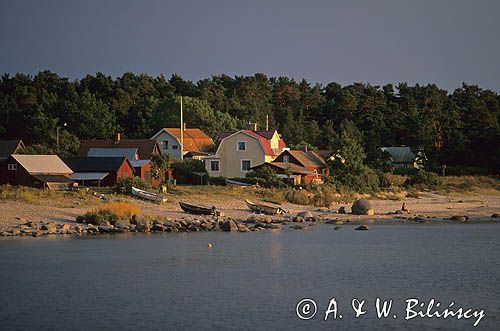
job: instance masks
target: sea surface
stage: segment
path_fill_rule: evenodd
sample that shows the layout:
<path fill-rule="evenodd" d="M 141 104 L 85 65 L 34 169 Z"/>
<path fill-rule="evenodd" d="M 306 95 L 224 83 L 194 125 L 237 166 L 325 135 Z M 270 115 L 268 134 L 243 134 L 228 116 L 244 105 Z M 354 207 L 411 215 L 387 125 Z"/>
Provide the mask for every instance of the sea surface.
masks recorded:
<path fill-rule="evenodd" d="M 500 330 L 500 224 L 454 225 L 423 225 L 373 225 L 371 231 L 354 231 L 354 226 L 345 226 L 339 231 L 328 225 L 313 226 L 306 230 L 277 230 L 252 233 L 222 233 L 146 234 L 75 237 L 12 238 L 0 240 L 0 330 L 287 330 L 323 329 L 328 330 Z M 445 308 L 454 301 L 453 308 L 463 307 L 484 310 L 485 316 L 474 329 L 476 318 L 460 319 L 416 318 L 405 320 L 406 299 L 415 298 L 426 303 L 433 298 Z M 297 317 L 296 304 L 304 298 L 314 299 L 317 307 L 316 315 L 307 321 Z M 377 318 L 375 303 L 376 297 L 394 301 L 389 318 Z M 332 297 L 337 304 L 337 319 L 324 320 L 325 313 Z M 362 308 L 366 313 L 356 318 L 351 303 L 353 298 L 366 301 Z M 298 311 L 311 313 L 312 308 Z"/>

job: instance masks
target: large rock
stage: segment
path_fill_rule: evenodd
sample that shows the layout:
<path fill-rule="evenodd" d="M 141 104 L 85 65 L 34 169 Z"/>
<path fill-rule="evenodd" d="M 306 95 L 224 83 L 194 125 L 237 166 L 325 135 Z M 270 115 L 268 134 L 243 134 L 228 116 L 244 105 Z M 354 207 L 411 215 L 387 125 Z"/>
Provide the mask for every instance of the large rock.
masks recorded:
<path fill-rule="evenodd" d="M 233 231 L 237 231 L 238 229 L 238 227 L 235 221 L 231 219 L 227 219 L 220 223 L 220 227 L 222 231 L 230 232 Z"/>
<path fill-rule="evenodd" d="M 493 213 L 491 216 L 491 218 L 500 218 L 500 213 Z"/>
<path fill-rule="evenodd" d="M 374 210 L 371 204 L 368 200 L 364 199 L 359 199 L 354 202 L 351 208 L 353 214 L 358 215 L 374 215 Z"/>
<path fill-rule="evenodd" d="M 346 214 L 346 210 L 344 206 L 343 206 L 339 208 L 338 211 L 339 214 Z"/>
<path fill-rule="evenodd" d="M 48 222 L 48 223 L 42 225 L 41 229 L 47 231 L 47 233 L 55 233 L 57 229 L 57 228 L 56 224 L 52 222 Z"/>
<path fill-rule="evenodd" d="M 361 225 L 357 227 L 356 226 L 355 230 L 362 231 L 370 230 L 370 228 L 366 225 Z"/>
<path fill-rule="evenodd" d="M 469 217 L 465 215 L 455 215 L 451 217 L 450 216 L 450 220 L 454 221 L 458 221 L 462 222 L 470 220 L 469 219 Z"/>
<path fill-rule="evenodd" d="M 302 211 L 297 214 L 297 216 L 302 218 L 307 221 L 314 220 L 315 220 L 315 218 L 313 214 L 309 211 Z"/>
<path fill-rule="evenodd" d="M 304 218 L 303 218 L 299 216 L 295 216 L 292 220 L 292 222 L 301 223 L 305 222 Z"/>

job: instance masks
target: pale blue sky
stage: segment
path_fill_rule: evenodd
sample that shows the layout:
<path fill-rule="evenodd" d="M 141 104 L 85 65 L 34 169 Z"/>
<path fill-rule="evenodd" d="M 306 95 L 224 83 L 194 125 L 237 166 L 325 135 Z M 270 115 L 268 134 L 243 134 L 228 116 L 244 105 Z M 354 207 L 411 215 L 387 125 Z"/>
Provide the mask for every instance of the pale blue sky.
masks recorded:
<path fill-rule="evenodd" d="M 463 81 L 499 91 L 500 81 L 500 18 L 500 1 L 403 1 L 347 1 L 260 1 L 219 0 L 203 1 L 140 1 L 124 0 L 52 1 L 0 0 L 0 73 L 34 73 L 47 69 L 71 78 L 79 78 L 99 71 L 114 77 L 128 71 L 169 76 L 175 72 L 190 80 L 197 80 L 214 74 L 247 75 L 262 72 L 270 76 L 284 75 L 321 83 L 335 81 L 340 83 L 365 82 L 376 84 L 406 82 L 410 84 L 431 82 L 450 90 L 460 86 Z"/>

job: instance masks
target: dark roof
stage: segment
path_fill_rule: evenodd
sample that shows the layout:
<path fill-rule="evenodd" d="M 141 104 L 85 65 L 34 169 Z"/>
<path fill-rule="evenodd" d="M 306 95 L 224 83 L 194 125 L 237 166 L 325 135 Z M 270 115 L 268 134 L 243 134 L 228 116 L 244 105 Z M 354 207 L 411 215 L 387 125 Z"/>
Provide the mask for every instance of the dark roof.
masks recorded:
<path fill-rule="evenodd" d="M 71 157 L 65 160 L 65 162 L 74 172 L 110 172 L 117 171 L 125 161 L 129 163 L 125 157 Z"/>
<path fill-rule="evenodd" d="M 22 140 L 0 140 L 0 158 L 6 158 L 10 156 L 11 154 L 15 154 L 20 151 L 18 150 L 25 147 L 23 143 Z"/>
<path fill-rule="evenodd" d="M 266 163 L 256 166 L 252 167 L 252 169 L 260 168 L 261 167 L 265 165 L 271 166 L 271 167 L 280 169 L 284 171 L 288 171 L 292 174 L 314 175 L 318 173 L 316 173 L 306 168 L 292 163 L 274 162 L 268 163 L 270 162 L 266 162 Z"/>
<path fill-rule="evenodd" d="M 397 163 L 411 163 L 415 162 L 416 158 L 416 155 L 412 152 L 410 147 L 406 147 L 404 146 L 402 147 L 382 147 L 381 149 L 384 151 L 389 153 L 391 158 L 392 162 Z"/>
<path fill-rule="evenodd" d="M 59 182 L 66 183 L 71 182 L 71 179 L 68 177 L 61 175 L 33 175 L 33 177 L 40 181 L 45 183 L 50 182 Z"/>
<path fill-rule="evenodd" d="M 325 167 L 325 161 L 318 155 L 315 152 L 311 151 L 306 152 L 299 150 L 287 150 L 282 153 L 288 153 L 292 156 L 304 167 L 320 168 Z"/>
<path fill-rule="evenodd" d="M 122 139 L 118 142 L 111 140 L 82 140 L 78 156 L 87 156 L 87 154 L 91 148 L 138 148 L 139 159 L 151 159 L 152 156 L 155 155 L 155 149 L 158 143 L 154 140 L 148 139 Z"/>

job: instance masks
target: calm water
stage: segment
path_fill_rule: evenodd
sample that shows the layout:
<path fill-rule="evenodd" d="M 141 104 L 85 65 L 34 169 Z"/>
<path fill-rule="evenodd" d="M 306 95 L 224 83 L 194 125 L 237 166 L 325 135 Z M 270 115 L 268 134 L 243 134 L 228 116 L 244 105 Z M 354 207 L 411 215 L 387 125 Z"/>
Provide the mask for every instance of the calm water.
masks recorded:
<path fill-rule="evenodd" d="M 370 231 L 355 231 L 349 225 L 336 232 L 332 226 L 318 226 L 306 231 L 278 231 L 241 234 L 219 233 L 164 234 L 76 238 L 9 239 L 0 241 L 0 330 L 89 330 L 262 329 L 388 330 L 393 329 L 426 330 L 500 330 L 500 225 L 398 225 L 376 226 Z M 404 320 L 405 299 L 413 297 L 423 300 L 434 298 L 447 307 L 452 300 L 459 306 L 485 310 L 486 317 L 473 329 L 475 319 L 465 320 L 420 319 Z M 305 321 L 296 317 L 295 306 L 303 298 L 314 298 L 319 311 L 313 319 Z M 373 303 L 377 297 L 394 300 L 392 313 L 399 318 L 377 319 Z M 342 319 L 323 321 L 324 313 L 332 296 L 336 298 Z M 366 314 L 356 320 L 350 305 L 352 298 L 366 299 Z M 206 248 L 208 241 L 213 243 L 213 249 Z"/>

